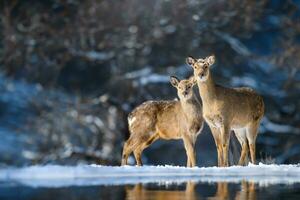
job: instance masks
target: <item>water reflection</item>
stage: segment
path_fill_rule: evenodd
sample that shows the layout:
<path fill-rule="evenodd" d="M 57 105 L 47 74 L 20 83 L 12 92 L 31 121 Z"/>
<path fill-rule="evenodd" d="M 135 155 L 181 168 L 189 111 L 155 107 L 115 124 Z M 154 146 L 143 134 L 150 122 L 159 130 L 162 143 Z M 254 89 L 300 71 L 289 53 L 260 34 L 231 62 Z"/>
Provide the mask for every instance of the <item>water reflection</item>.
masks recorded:
<path fill-rule="evenodd" d="M 229 183 L 225 182 L 221 182 L 217 183 L 216 191 L 213 195 L 209 195 L 210 192 L 207 190 L 211 190 L 204 184 L 199 184 L 190 181 L 186 183 L 185 189 L 180 189 L 180 188 L 176 190 L 172 189 L 155 189 L 147 187 L 147 185 L 138 184 L 131 188 L 127 187 L 126 190 L 126 200 L 183 200 L 181 199 L 190 200 L 194 200 L 199 199 L 206 198 L 210 200 L 228 199 L 243 200 L 255 200 L 256 196 L 255 183 L 253 182 L 249 182 L 243 181 L 240 185 L 240 189 L 231 188 L 229 191 Z M 210 184 L 210 187 L 212 187 L 216 184 Z M 200 187 L 203 186 L 203 188 Z"/>
<path fill-rule="evenodd" d="M 238 200 L 254 200 L 256 199 L 256 195 L 255 184 L 254 182 L 249 182 L 243 181 L 241 184 L 241 190 L 237 192 L 235 199 Z"/>
<path fill-rule="evenodd" d="M 126 191 L 126 199 L 129 200 L 157 200 L 182 200 L 180 199 L 193 200 L 198 199 L 195 190 L 196 183 L 190 181 L 186 183 L 186 189 L 182 191 L 183 190 L 158 190 L 148 189 L 144 186 L 142 184 L 138 184 L 131 189 L 127 188 Z"/>
<path fill-rule="evenodd" d="M 15 200 L 24 199 L 37 200 L 41 199 L 46 200 L 52 200 L 54 196 L 56 200 L 63 200 L 67 199 L 78 200 L 93 200 L 97 199 L 112 200 L 177 200 L 196 200 L 200 199 L 219 200 L 235 199 L 235 200 L 276 199 L 300 199 L 300 184 L 274 184 L 268 185 L 261 183 L 248 181 L 236 182 L 197 182 L 189 181 L 185 183 L 170 183 L 162 182 L 158 184 L 157 183 L 153 183 L 130 185 L 119 185 L 115 186 L 109 185 L 82 186 L 60 187 L 55 188 L 35 187 L 30 187 L 22 185 L 15 185 L 15 183 L 7 184 L 0 184 L 0 200 Z"/>
<path fill-rule="evenodd" d="M 221 183 L 217 183 L 217 190 L 214 196 L 207 198 L 211 200 L 224 199 L 228 199 L 229 194 L 228 193 L 228 183 L 226 182 L 219 182 Z"/>

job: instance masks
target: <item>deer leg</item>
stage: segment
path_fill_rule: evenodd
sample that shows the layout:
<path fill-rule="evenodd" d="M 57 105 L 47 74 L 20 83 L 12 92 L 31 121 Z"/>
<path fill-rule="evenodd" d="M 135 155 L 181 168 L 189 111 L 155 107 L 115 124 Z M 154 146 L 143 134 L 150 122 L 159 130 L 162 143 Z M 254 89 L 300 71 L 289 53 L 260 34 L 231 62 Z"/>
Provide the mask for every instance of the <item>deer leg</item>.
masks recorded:
<path fill-rule="evenodd" d="M 191 166 L 191 163 L 190 158 L 188 152 L 187 154 L 187 162 L 186 166 L 189 167 Z"/>
<path fill-rule="evenodd" d="M 250 145 L 249 143 L 250 152 L 251 160 L 252 164 L 256 164 L 256 148 L 255 143 L 251 143 Z"/>
<path fill-rule="evenodd" d="M 140 166 L 144 165 L 142 163 L 141 157 L 143 150 L 150 146 L 151 144 L 159 138 L 158 134 L 155 134 L 151 136 L 147 141 L 143 143 L 135 150 L 134 151 L 134 155 L 136 160 L 136 164 L 139 166 Z"/>
<path fill-rule="evenodd" d="M 239 165 L 244 165 L 246 164 L 245 161 L 248 154 L 248 150 L 249 152 L 248 147 L 247 141 L 245 141 L 242 145 L 242 149 L 240 158 L 238 164 Z"/>
<path fill-rule="evenodd" d="M 188 159 L 187 163 L 187 167 L 194 167 L 196 165 L 196 161 L 195 156 L 194 146 L 191 140 L 192 139 L 186 136 L 184 136 L 183 139 L 185 148 L 187 155 L 187 159 Z"/>
<path fill-rule="evenodd" d="M 195 142 L 193 141 L 191 141 L 192 148 L 190 154 L 191 154 L 190 157 L 190 165 L 191 167 L 195 167 L 196 165 L 196 155 L 195 146 Z"/>
<path fill-rule="evenodd" d="M 122 156 L 122 160 L 121 165 L 126 165 L 129 163 L 127 163 L 129 155 L 131 154 L 140 143 L 140 138 L 133 137 L 131 136 L 124 144 Z"/>
<path fill-rule="evenodd" d="M 196 155 L 195 146 L 196 145 L 192 144 L 192 147 L 190 159 L 190 165 L 191 167 L 195 167 L 196 165 Z"/>
<path fill-rule="evenodd" d="M 137 147 L 139 148 L 135 149 L 133 153 L 134 153 L 134 156 L 136 160 L 136 165 L 141 166 L 142 166 L 142 162 L 141 157 L 142 151 L 141 147 Z"/>
<path fill-rule="evenodd" d="M 247 129 L 247 138 L 249 145 L 251 160 L 252 164 L 255 164 L 256 162 L 256 136 L 257 138 L 259 124 L 251 124 Z"/>
<path fill-rule="evenodd" d="M 240 158 L 238 164 L 239 165 L 245 165 L 245 160 L 248 155 L 248 147 L 246 134 L 246 130 L 242 129 L 236 129 L 238 130 L 234 130 L 234 132 L 240 144 L 242 149 L 241 152 Z"/>
<path fill-rule="evenodd" d="M 127 161 L 129 156 L 132 151 L 131 146 L 131 139 L 129 138 L 124 144 L 123 148 L 122 159 L 121 165 L 127 165 Z"/>
<path fill-rule="evenodd" d="M 221 145 L 220 132 L 217 128 L 211 127 L 210 127 L 215 143 L 217 151 L 218 163 L 218 165 L 219 167 L 223 165 L 222 150 Z"/>
<path fill-rule="evenodd" d="M 225 125 L 224 124 L 221 128 L 221 140 L 222 146 L 223 162 L 223 166 L 226 167 L 228 166 L 228 152 L 230 136 L 230 132 L 229 128 Z"/>

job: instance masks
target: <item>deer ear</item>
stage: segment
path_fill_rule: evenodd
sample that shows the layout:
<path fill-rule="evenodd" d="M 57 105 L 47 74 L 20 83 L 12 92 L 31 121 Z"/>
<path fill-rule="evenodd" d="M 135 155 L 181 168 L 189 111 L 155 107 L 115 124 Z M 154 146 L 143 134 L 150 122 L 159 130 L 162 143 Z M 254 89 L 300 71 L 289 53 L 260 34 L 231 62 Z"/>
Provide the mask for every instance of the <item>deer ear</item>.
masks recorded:
<path fill-rule="evenodd" d="M 195 59 L 192 57 L 190 56 L 186 58 L 186 63 L 189 65 L 193 65 L 195 63 Z"/>
<path fill-rule="evenodd" d="M 179 79 L 177 77 L 173 76 L 170 77 L 170 84 L 171 82 L 172 86 L 177 87 L 179 82 Z"/>
<path fill-rule="evenodd" d="M 207 58 L 206 59 L 210 66 L 214 64 L 215 62 L 215 57 L 216 56 L 212 55 Z"/>

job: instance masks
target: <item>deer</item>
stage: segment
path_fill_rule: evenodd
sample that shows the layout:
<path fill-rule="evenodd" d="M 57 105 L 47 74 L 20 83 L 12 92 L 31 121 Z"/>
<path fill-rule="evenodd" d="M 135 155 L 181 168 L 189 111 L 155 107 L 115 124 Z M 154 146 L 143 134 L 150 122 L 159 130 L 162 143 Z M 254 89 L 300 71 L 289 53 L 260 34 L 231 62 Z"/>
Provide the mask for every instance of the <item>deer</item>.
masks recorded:
<path fill-rule="evenodd" d="M 178 100 L 147 101 L 135 108 L 128 116 L 128 122 L 130 137 L 124 144 L 123 149 L 121 165 L 127 165 L 128 156 L 133 152 L 138 167 L 142 165 L 141 155 L 143 150 L 149 146 L 155 141 L 159 139 L 167 140 L 174 139 L 183 139 L 187 157 L 187 167 L 194 167 L 196 164 L 195 144 L 197 137 L 203 128 L 204 121 L 202 114 L 201 104 L 193 92 L 193 87 L 196 83 L 193 77 L 188 79 L 180 80 L 174 76 L 170 76 L 170 84 L 177 89 Z"/>
<path fill-rule="evenodd" d="M 264 113 L 264 102 L 262 97 L 256 93 L 253 89 L 246 87 L 232 88 L 228 88 L 217 85 L 214 81 L 210 71 L 211 67 L 215 62 L 215 56 L 213 55 L 202 59 L 196 59 L 190 56 L 186 58 L 186 63 L 193 68 L 194 78 L 196 79 L 202 103 L 202 107 L 203 117 L 210 128 L 217 148 L 218 160 L 218 166 L 222 166 L 224 167 L 228 166 L 228 151 L 230 136 L 230 132 L 233 130 L 242 148 L 240 158 L 238 164 L 243 166 L 250 150 L 251 161 L 254 165 L 256 162 L 256 148 L 255 144 L 258 133 L 259 126 Z"/>

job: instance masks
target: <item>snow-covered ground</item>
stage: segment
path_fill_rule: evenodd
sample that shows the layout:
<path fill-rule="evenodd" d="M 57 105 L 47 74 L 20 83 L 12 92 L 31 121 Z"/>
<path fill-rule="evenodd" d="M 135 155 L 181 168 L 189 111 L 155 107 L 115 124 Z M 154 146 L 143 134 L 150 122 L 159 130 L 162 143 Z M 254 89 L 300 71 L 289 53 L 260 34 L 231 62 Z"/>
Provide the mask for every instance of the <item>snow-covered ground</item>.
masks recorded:
<path fill-rule="evenodd" d="M 173 166 L 145 166 L 141 167 L 131 166 L 116 167 L 93 165 L 65 166 L 52 165 L 40 166 L 33 166 L 22 168 L 12 168 L 0 169 L 0 182 L 5 183 L 9 183 L 20 184 L 33 187 L 56 187 L 77 186 L 100 185 L 118 185 L 125 184 L 148 183 L 178 183 L 191 180 L 201 182 L 217 182 L 221 181 L 228 182 L 238 182 L 244 180 L 250 181 L 264 185 L 269 184 L 287 184 L 300 183 L 300 164 L 296 165 L 268 165 L 261 164 L 257 165 L 251 165 L 244 167 L 238 166 L 234 166 L 226 168 L 210 167 L 205 167 L 201 168 L 197 167 L 193 168 L 189 168 Z"/>

